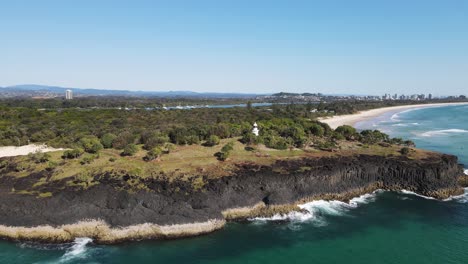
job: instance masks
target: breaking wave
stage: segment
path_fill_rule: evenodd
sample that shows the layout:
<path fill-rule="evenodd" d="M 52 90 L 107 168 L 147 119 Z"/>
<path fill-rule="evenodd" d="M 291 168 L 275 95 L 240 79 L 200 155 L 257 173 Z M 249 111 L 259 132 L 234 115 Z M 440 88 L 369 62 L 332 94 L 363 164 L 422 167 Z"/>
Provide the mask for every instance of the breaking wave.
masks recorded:
<path fill-rule="evenodd" d="M 450 198 L 443 200 L 446 201 L 455 201 L 461 203 L 468 203 L 468 188 L 464 188 L 464 194 L 459 195 L 450 197 Z M 466 169 L 465 172 L 466 174 Z"/>
<path fill-rule="evenodd" d="M 468 133 L 468 130 L 460 129 L 447 129 L 443 130 L 435 130 L 422 133 L 421 136 L 426 137 L 439 136 L 443 136 L 451 134 L 464 133 Z"/>
<path fill-rule="evenodd" d="M 419 125 L 419 123 L 415 122 L 413 123 L 401 123 L 393 124 L 392 126 L 402 127 L 415 126 Z"/>
<path fill-rule="evenodd" d="M 406 190 L 402 189 L 404 190 L 399 191 L 404 194 L 417 196 L 425 199 L 432 200 L 438 200 L 435 198 L 431 197 L 422 195 L 411 191 Z"/>
<path fill-rule="evenodd" d="M 375 201 L 376 197 L 380 190 L 378 190 L 371 193 L 362 195 L 352 199 L 347 203 L 335 200 L 330 201 L 318 200 L 299 205 L 298 206 L 305 211 L 301 212 L 291 212 L 287 214 L 278 214 L 271 217 L 257 217 L 248 220 L 259 222 L 276 221 L 289 221 L 293 224 L 308 222 L 316 225 L 317 226 L 322 226 L 326 225 L 325 216 L 339 216 L 346 215 L 349 210 L 356 208 L 360 205 L 369 203 Z"/>
<path fill-rule="evenodd" d="M 68 248 L 64 255 L 59 259 L 58 263 L 67 263 L 71 261 L 82 259 L 86 258 L 88 256 L 87 245 L 92 242 L 91 238 L 84 237 L 86 238 L 76 238 L 73 244 L 70 248 Z"/>

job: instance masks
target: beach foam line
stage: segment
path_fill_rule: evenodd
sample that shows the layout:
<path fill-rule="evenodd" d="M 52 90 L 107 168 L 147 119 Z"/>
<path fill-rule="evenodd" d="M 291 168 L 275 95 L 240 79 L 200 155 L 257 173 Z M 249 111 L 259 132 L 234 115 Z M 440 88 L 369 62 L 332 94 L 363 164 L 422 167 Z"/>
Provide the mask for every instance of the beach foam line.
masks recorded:
<path fill-rule="evenodd" d="M 451 134 L 464 133 L 468 133 L 468 130 L 460 129 L 446 129 L 442 130 L 434 130 L 425 132 L 419 135 L 425 137 L 439 136 L 443 136 Z"/>
<path fill-rule="evenodd" d="M 397 112 L 392 116 L 394 121 L 399 121 L 399 116 L 397 115 L 404 112 L 416 110 L 426 108 L 430 108 L 448 106 L 464 105 L 468 104 L 466 101 L 462 103 L 439 103 L 427 104 L 405 105 L 379 108 L 362 111 L 358 113 L 354 114 L 342 115 L 337 115 L 329 117 L 320 118 L 318 119 L 320 122 L 327 123 L 330 127 L 334 129 L 339 126 L 344 125 L 349 125 L 353 126 L 357 123 L 362 121 L 366 121 L 380 116 L 389 112 Z"/>
<path fill-rule="evenodd" d="M 311 222 L 319 226 L 326 225 L 326 221 L 322 218 L 327 215 L 336 216 L 341 216 L 346 214 L 350 210 L 356 208 L 360 205 L 369 203 L 375 200 L 377 194 L 380 193 L 380 189 L 371 193 L 361 195 L 350 200 L 348 203 L 336 200 L 332 200 L 328 201 L 324 200 L 317 200 L 298 205 L 303 211 L 299 212 L 294 211 L 286 214 L 276 214 L 270 217 L 260 217 L 250 218 L 247 220 L 260 222 L 275 221 L 288 221 L 295 223 Z"/>
<path fill-rule="evenodd" d="M 468 203 L 468 188 L 464 188 L 464 193 L 460 195 L 454 196 L 448 198 L 443 200 L 444 201 L 455 201 L 461 203 Z"/>
<path fill-rule="evenodd" d="M 437 200 L 436 198 L 422 195 L 408 190 L 403 189 L 399 191 L 401 192 L 399 193 L 403 193 L 404 194 L 417 196 L 425 199 L 432 200 Z"/>

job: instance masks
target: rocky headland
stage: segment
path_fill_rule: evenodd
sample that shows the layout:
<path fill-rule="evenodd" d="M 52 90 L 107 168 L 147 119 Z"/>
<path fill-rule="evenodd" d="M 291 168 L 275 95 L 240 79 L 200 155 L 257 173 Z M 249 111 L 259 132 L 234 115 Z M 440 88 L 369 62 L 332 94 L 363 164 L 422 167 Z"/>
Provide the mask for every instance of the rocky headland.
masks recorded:
<path fill-rule="evenodd" d="M 227 220 L 236 220 L 285 213 L 300 209 L 297 204 L 320 199 L 346 201 L 359 195 L 379 189 L 392 190 L 408 190 L 423 195 L 442 199 L 462 193 L 461 183 L 465 182 L 462 166 L 458 164 L 457 157 L 443 154 L 433 153 L 423 159 L 413 159 L 403 156 L 360 155 L 290 159 L 279 160 L 270 165 L 247 163 L 237 164 L 233 175 L 212 179 L 201 174 L 186 180 L 155 178 L 145 178 L 128 175 L 118 176 L 108 173 L 94 175 L 92 184 L 86 188 L 66 185 L 65 182 L 55 181 L 37 186 L 43 192 L 52 192 L 52 196 L 40 197 L 13 191 L 29 188 L 40 178 L 46 177 L 47 171 L 22 177 L 11 177 L 6 173 L 0 177 L 0 236 L 7 239 L 20 240 L 31 240 L 57 243 L 70 241 L 77 237 L 90 237 L 99 243 L 114 243 L 129 240 L 174 238 L 204 234 L 222 228 Z M 141 186 L 137 190 L 131 186 Z"/>

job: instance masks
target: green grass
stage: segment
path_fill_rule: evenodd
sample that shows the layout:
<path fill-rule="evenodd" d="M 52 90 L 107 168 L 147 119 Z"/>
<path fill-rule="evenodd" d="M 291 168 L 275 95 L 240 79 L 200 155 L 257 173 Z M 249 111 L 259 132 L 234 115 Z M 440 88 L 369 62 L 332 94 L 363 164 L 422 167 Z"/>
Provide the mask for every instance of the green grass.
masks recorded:
<path fill-rule="evenodd" d="M 86 153 L 76 159 L 61 159 L 63 151 L 50 152 L 50 161 L 56 165 L 51 169 L 47 163 L 34 163 L 26 156 L 15 157 L 9 162 L 20 165 L 25 170 L 15 171 L 9 171 L 7 175 L 17 177 L 24 177 L 36 172 L 44 172 L 46 176 L 40 178 L 32 185 L 32 189 L 39 188 L 43 185 L 51 182 L 65 179 L 67 185 L 85 189 L 98 183 L 93 179 L 95 175 L 103 174 L 107 172 L 120 177 L 126 174 L 140 178 L 152 177 L 157 178 L 162 176 L 170 179 L 181 179 L 190 180 L 195 189 L 202 189 L 205 183 L 203 177 L 195 177 L 202 175 L 209 178 L 214 178 L 232 175 L 239 164 L 250 163 L 248 164 L 270 165 L 279 160 L 290 159 L 299 159 L 305 157 L 312 157 L 339 156 L 362 154 L 387 156 L 400 156 L 401 146 L 391 146 L 385 147 L 377 145 L 366 146 L 355 142 L 344 141 L 339 143 L 339 148 L 335 151 L 321 151 L 313 148 L 285 150 L 268 149 L 263 145 L 251 146 L 253 150 L 246 150 L 246 146 L 234 139 L 223 139 L 219 145 L 208 147 L 197 145 L 178 146 L 168 154 L 164 154 L 159 159 L 147 162 L 142 159 L 147 154 L 139 145 L 139 151 L 133 156 L 121 157 L 121 150 L 109 149 L 102 150 L 96 158 L 88 164 L 79 164 L 82 159 L 93 154 Z M 214 156 L 226 143 L 234 141 L 233 149 L 227 161 L 220 161 Z M 413 159 L 421 159 L 427 157 L 430 152 L 413 149 L 407 157 Z M 138 190 L 147 188 L 138 180 L 132 179 L 126 183 L 134 190 Z M 48 193 L 32 193 L 27 190 L 18 190 L 14 193 L 36 194 L 40 197 L 47 197 Z M 276 168 L 279 173 L 290 173 L 286 170 Z M 0 170 L 0 175 L 5 175 L 4 168 Z M 306 171 L 311 169 L 304 166 L 301 170 Z"/>

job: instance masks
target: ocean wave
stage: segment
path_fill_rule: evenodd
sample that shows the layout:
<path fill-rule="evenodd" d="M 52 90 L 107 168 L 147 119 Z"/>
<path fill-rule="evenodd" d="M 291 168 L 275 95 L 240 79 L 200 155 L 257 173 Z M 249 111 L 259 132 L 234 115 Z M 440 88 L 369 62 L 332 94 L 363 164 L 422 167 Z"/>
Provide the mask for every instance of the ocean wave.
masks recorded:
<path fill-rule="evenodd" d="M 395 113 L 397 114 L 393 114 L 390 119 L 390 120 L 395 121 L 395 122 L 400 121 L 399 116 L 398 114 L 400 113 Z"/>
<path fill-rule="evenodd" d="M 85 238 L 76 238 L 73 244 L 65 253 L 59 260 L 58 263 L 66 263 L 79 259 L 83 259 L 87 257 L 88 256 L 87 251 L 87 245 L 92 242 L 92 238 L 83 237 Z"/>
<path fill-rule="evenodd" d="M 468 133 L 468 130 L 460 129 L 447 129 L 443 130 L 438 130 L 428 131 L 421 134 L 419 135 L 425 137 L 439 136 L 443 136 L 451 134 L 464 133 Z"/>
<path fill-rule="evenodd" d="M 400 192 L 404 194 L 417 196 L 425 199 L 432 200 L 437 200 L 436 198 L 422 195 L 420 194 L 418 194 L 414 192 L 403 189 Z"/>
<path fill-rule="evenodd" d="M 468 169 L 465 169 L 464 172 L 465 175 L 468 175 Z"/>
<path fill-rule="evenodd" d="M 453 201 L 461 203 L 468 203 L 468 188 L 464 188 L 464 193 L 460 195 L 450 197 L 442 201 Z M 467 170 L 465 170 L 465 173 L 467 173 Z"/>
<path fill-rule="evenodd" d="M 415 126 L 419 125 L 419 123 L 415 122 L 413 123 L 401 123 L 393 124 L 392 126 L 402 127 Z"/>
<path fill-rule="evenodd" d="M 326 225 L 325 216 L 341 216 L 346 215 L 349 210 L 356 208 L 360 205 L 369 203 L 375 200 L 376 196 L 381 190 L 377 190 L 372 193 L 362 195 L 352 199 L 347 203 L 335 200 L 328 201 L 322 200 L 318 200 L 299 205 L 297 206 L 305 211 L 303 212 L 291 212 L 287 214 L 278 214 L 271 217 L 257 217 L 248 220 L 257 222 L 280 221 L 289 221 L 293 224 L 301 223 L 305 222 L 312 223 L 318 226 L 322 226 Z"/>

